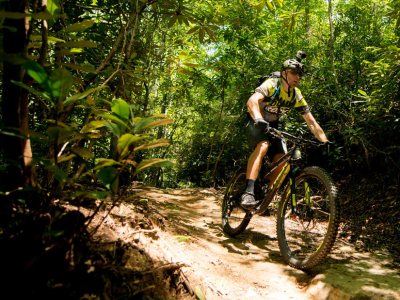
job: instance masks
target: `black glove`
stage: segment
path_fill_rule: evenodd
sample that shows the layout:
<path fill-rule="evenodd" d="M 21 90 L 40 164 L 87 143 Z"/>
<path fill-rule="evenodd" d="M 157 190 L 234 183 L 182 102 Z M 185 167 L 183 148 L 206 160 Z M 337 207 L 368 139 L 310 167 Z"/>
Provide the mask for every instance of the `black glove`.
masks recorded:
<path fill-rule="evenodd" d="M 263 132 L 268 132 L 269 130 L 269 123 L 262 118 L 256 118 L 254 124 L 254 126 L 260 130 L 265 131 Z"/>

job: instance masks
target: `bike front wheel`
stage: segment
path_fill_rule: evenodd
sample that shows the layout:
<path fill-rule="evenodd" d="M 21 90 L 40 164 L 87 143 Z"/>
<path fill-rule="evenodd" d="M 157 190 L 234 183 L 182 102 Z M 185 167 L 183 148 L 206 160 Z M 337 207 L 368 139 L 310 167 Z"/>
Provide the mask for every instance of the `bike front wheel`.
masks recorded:
<path fill-rule="evenodd" d="M 231 236 L 235 236 L 241 233 L 245 230 L 251 219 L 252 215 L 250 212 L 243 209 L 240 204 L 240 199 L 242 195 L 246 188 L 246 175 L 244 171 L 239 171 L 230 181 L 227 186 L 226 191 L 224 195 L 222 206 L 222 227 L 224 232 Z"/>
<path fill-rule="evenodd" d="M 335 242 L 339 224 L 339 206 L 337 198 L 337 190 L 330 177 L 323 168 L 315 167 L 307 167 L 296 177 L 294 190 L 289 183 L 278 206 L 277 227 L 277 235 L 280 251 L 286 263 L 295 268 L 305 270 L 311 269 L 322 262 L 329 253 Z"/>

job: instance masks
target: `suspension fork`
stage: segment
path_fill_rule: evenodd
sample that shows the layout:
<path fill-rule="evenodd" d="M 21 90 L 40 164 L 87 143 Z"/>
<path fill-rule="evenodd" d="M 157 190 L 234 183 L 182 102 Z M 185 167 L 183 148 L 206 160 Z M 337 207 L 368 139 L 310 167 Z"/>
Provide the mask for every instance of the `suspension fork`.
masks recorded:
<path fill-rule="evenodd" d="M 292 168 L 290 173 L 289 176 L 290 187 L 291 207 L 292 213 L 297 213 L 297 208 L 296 187 L 296 177 L 299 171 L 300 171 L 299 167 L 295 166 L 297 167 Z M 307 207 L 311 208 L 312 204 L 311 198 L 310 195 L 310 189 L 309 185 L 307 181 L 304 181 L 304 192 L 305 190 L 304 199 L 305 203 Z"/>
<path fill-rule="evenodd" d="M 290 191 L 291 203 L 291 209 L 293 214 L 297 213 L 297 207 L 296 188 L 296 177 L 300 170 L 301 169 L 297 166 L 293 166 L 289 174 Z"/>

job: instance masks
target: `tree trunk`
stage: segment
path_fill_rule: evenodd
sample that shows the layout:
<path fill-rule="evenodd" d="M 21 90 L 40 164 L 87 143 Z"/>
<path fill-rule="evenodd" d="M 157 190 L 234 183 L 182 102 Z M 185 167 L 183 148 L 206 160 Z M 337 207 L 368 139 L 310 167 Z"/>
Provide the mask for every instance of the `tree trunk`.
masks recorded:
<path fill-rule="evenodd" d="M 329 16 L 330 32 L 330 36 L 328 46 L 329 46 L 329 50 L 330 65 L 333 78 L 333 82 L 335 83 L 335 88 L 336 94 L 338 97 L 339 91 L 339 85 L 335 66 L 334 51 L 334 47 L 335 37 L 334 33 L 333 14 L 333 8 L 332 4 L 333 0 L 328 0 L 328 12 Z M 328 98 L 328 105 L 330 105 L 330 101 Z"/>
<path fill-rule="evenodd" d="M 20 111 L 24 112 L 27 108 L 26 100 L 22 106 L 23 96 L 21 88 L 14 84 L 12 81 L 22 81 L 23 77 L 22 66 L 17 63 L 15 58 L 23 58 L 26 52 L 27 35 L 27 27 L 25 18 L 14 19 L 10 18 L 5 18 L 3 25 L 3 46 L 5 55 L 3 65 L 3 88 L 1 108 L 4 130 L 8 132 L 12 132 L 16 135 L 8 135 L 2 134 L 0 142 L 6 169 L 4 178 L 1 180 L 5 190 L 13 190 L 23 185 L 24 181 L 23 172 L 24 168 L 23 147 L 30 147 L 25 138 L 21 137 L 20 131 L 22 123 L 27 120 L 21 120 Z M 6 12 L 24 13 L 27 4 L 27 0 L 10 0 L 5 4 Z"/>

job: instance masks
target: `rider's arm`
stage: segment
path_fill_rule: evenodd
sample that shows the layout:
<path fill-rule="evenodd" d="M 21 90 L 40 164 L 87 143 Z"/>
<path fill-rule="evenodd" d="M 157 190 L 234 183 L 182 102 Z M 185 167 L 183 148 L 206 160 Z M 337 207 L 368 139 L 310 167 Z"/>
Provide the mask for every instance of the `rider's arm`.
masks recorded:
<path fill-rule="evenodd" d="M 251 116 L 253 119 L 254 120 L 259 118 L 263 118 L 260 107 L 264 97 L 261 93 L 257 92 L 256 92 L 248 99 L 247 104 L 248 111 Z"/>
<path fill-rule="evenodd" d="M 307 124 L 311 132 L 319 141 L 324 143 L 329 141 L 323 130 L 317 122 L 311 113 L 312 112 L 308 112 L 302 115 Z"/>

